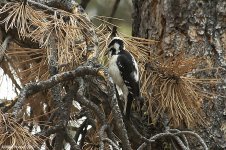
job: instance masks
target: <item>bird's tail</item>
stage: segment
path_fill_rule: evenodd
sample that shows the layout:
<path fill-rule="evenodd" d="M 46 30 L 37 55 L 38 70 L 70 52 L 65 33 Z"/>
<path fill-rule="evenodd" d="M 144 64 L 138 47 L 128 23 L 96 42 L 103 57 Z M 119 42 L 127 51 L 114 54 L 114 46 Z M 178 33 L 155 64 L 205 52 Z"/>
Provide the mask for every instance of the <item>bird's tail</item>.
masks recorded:
<path fill-rule="evenodd" d="M 127 105 L 125 106 L 126 108 L 126 114 L 125 115 L 128 120 L 130 118 L 130 114 L 132 105 L 133 97 L 131 93 L 129 93 L 127 99 Z"/>
<path fill-rule="evenodd" d="M 136 105 L 138 108 L 138 109 L 142 115 L 142 108 L 144 104 L 144 98 L 140 96 L 136 97 L 133 97 L 132 94 L 128 94 L 128 100 L 127 98 L 128 102 L 127 100 L 127 106 L 125 106 L 126 108 L 126 114 L 125 115 L 127 119 L 130 118 L 130 114 L 132 105 L 133 98 L 135 101 Z"/>

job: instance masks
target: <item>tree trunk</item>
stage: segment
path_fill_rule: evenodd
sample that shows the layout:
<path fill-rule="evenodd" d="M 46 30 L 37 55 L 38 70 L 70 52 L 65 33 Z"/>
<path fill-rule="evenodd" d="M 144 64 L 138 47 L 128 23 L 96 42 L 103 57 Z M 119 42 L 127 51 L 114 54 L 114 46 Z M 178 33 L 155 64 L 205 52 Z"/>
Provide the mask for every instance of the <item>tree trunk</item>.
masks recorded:
<path fill-rule="evenodd" d="M 149 0 L 133 0 L 134 11 L 132 16 L 133 18 L 133 22 L 132 35 L 159 41 L 158 46 L 150 46 L 151 53 L 160 55 L 161 53 L 165 57 L 175 56 L 182 51 L 185 50 L 187 56 L 194 56 L 209 59 L 212 66 L 221 68 L 218 72 L 214 71 L 210 71 L 209 73 L 200 73 L 199 77 L 205 78 L 218 76 L 223 81 L 215 87 L 216 91 L 221 94 L 225 95 L 225 73 L 225 69 L 226 65 L 225 60 L 226 38 L 226 0 Z M 210 149 L 226 149 L 226 122 L 225 117 L 226 113 L 225 104 L 226 104 L 225 99 L 218 95 L 210 102 L 209 100 L 204 100 L 203 107 L 206 117 L 209 122 L 209 124 L 195 129 L 204 139 L 207 143 Z M 204 88 L 212 91 L 211 86 L 205 86 Z M 195 148 L 198 148 L 198 145 L 194 145 Z"/>

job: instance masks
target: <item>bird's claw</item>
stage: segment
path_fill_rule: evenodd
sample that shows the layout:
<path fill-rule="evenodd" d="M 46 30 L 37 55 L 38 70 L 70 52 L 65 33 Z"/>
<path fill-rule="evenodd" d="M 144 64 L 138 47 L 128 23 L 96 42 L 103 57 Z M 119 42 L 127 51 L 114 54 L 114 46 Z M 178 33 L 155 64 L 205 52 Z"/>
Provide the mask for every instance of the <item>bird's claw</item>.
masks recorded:
<path fill-rule="evenodd" d="M 102 67 L 101 69 L 99 69 L 97 74 L 99 75 L 97 76 L 100 76 L 104 78 L 106 80 L 107 79 L 106 72 Z"/>

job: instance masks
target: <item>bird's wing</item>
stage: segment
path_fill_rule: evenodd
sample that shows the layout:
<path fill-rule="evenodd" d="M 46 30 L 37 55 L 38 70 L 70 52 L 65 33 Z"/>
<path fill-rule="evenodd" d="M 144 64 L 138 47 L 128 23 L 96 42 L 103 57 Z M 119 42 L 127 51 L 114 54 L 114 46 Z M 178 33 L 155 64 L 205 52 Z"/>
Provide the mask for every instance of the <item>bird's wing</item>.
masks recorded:
<path fill-rule="evenodd" d="M 125 55 L 119 55 L 117 61 L 117 65 L 121 74 L 122 78 L 123 78 L 124 82 L 128 88 L 129 92 L 135 97 L 139 97 L 140 95 L 140 93 L 139 80 L 136 80 L 135 75 L 135 73 L 138 73 L 133 71 L 135 71 L 135 65 L 132 61 L 132 57 L 131 56 L 129 57 Z"/>

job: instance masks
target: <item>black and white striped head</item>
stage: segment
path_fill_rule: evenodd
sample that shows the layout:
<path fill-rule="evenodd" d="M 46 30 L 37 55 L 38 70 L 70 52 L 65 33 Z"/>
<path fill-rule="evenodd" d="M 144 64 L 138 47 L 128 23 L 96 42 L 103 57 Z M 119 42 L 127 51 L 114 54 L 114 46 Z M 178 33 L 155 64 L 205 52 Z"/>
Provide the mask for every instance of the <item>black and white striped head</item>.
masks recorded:
<path fill-rule="evenodd" d="M 111 41 L 108 46 L 108 50 L 109 56 L 117 55 L 120 51 L 124 50 L 124 42 L 121 38 L 117 37 L 114 37 Z"/>

